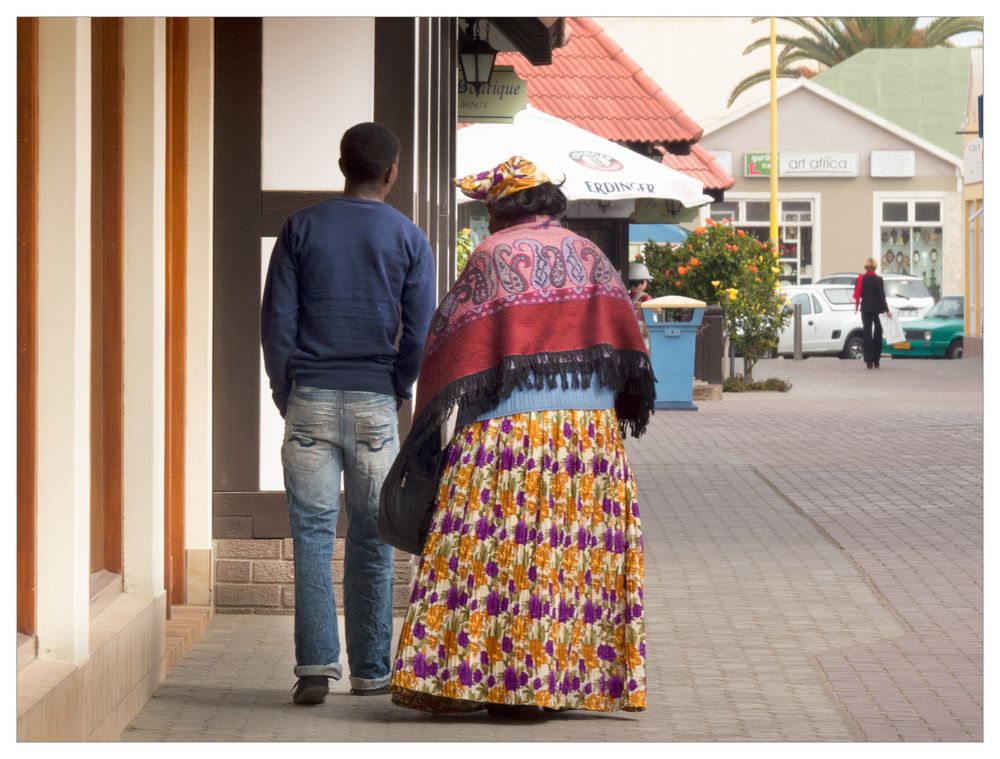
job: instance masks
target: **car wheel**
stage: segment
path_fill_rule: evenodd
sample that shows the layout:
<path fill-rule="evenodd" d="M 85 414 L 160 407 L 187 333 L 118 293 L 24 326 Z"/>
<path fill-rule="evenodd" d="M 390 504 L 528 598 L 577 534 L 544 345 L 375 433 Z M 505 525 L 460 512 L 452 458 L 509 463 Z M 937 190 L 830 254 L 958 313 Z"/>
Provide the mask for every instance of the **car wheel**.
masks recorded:
<path fill-rule="evenodd" d="M 945 354 L 947 359 L 963 359 L 963 340 L 959 338 L 952 341 Z"/>
<path fill-rule="evenodd" d="M 842 352 L 841 357 L 845 359 L 855 359 L 859 360 L 863 358 L 864 348 L 863 337 L 859 334 L 852 334 L 847 338 Z"/>

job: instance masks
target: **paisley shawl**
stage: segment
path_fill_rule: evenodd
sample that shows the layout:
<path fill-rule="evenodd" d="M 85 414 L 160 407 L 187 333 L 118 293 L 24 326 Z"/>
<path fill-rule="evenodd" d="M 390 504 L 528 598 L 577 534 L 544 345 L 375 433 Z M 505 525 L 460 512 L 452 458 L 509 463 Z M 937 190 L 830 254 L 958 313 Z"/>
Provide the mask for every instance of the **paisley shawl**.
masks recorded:
<path fill-rule="evenodd" d="M 551 388 L 558 381 L 565 387 L 589 386 L 591 375 L 619 392 L 618 414 L 623 431 L 643 434 L 654 400 L 654 379 L 645 345 L 638 329 L 630 297 L 614 267 L 594 243 L 564 228 L 552 217 L 530 217 L 524 221 L 490 236 L 471 255 L 465 268 L 433 316 L 417 386 L 414 432 L 441 423 L 460 399 L 478 412 L 493 407 L 516 387 L 546 378 Z"/>

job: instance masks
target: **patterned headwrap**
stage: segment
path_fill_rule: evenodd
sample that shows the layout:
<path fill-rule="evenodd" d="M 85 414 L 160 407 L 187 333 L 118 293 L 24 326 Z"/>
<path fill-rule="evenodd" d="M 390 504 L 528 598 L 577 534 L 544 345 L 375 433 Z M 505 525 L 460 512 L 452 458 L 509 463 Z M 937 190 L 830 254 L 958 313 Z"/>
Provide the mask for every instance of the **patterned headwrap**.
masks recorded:
<path fill-rule="evenodd" d="M 478 200 L 495 200 L 529 188 L 550 182 L 549 177 L 539 170 L 534 163 L 520 156 L 513 156 L 493 169 L 451 180 L 466 196 Z"/>

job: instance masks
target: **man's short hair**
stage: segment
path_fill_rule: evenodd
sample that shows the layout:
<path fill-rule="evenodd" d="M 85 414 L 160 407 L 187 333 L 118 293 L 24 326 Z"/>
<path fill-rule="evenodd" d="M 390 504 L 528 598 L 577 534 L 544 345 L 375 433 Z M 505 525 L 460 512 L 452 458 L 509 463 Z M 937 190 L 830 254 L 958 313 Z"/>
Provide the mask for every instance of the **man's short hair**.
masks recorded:
<path fill-rule="evenodd" d="M 349 128 L 342 137 L 340 144 L 342 170 L 348 179 L 363 182 L 368 182 L 382 179 L 391 166 L 398 158 L 400 151 L 400 142 L 394 133 L 383 125 L 373 122 L 364 122 Z"/>

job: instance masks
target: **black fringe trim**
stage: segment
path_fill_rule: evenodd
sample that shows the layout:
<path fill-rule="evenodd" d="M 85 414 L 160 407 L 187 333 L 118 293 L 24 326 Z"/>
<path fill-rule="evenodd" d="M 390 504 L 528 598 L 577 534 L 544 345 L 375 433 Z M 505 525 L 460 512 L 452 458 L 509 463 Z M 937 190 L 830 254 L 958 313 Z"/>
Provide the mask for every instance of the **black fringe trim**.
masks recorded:
<path fill-rule="evenodd" d="M 506 357 L 500 364 L 477 374 L 461 378 L 444 387 L 428 404 L 414 421 L 408 437 L 412 439 L 407 447 L 417 456 L 433 455 L 440 446 L 440 429 L 457 403 L 462 402 L 472 414 L 477 415 L 494 407 L 516 388 L 554 388 L 559 385 L 564 389 L 589 388 L 592 377 L 602 385 L 617 390 L 615 408 L 621 433 L 639 437 L 645 432 L 650 415 L 654 412 L 655 380 L 648 354 L 643 351 L 621 350 L 605 344 L 574 351 Z"/>

